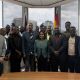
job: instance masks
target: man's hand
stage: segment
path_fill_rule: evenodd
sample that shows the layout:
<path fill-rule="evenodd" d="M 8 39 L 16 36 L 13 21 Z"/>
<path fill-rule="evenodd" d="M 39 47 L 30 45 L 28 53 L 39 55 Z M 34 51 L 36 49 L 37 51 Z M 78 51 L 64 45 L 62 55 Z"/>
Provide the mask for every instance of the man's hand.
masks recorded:
<path fill-rule="evenodd" d="M 23 57 L 24 58 L 26 58 L 26 54 L 24 52 Z"/>
<path fill-rule="evenodd" d="M 59 51 L 54 51 L 55 55 L 59 55 Z"/>
<path fill-rule="evenodd" d="M 48 63 L 50 61 L 49 57 L 48 59 Z"/>
<path fill-rule="evenodd" d="M 0 63 L 3 63 L 4 59 L 4 57 L 0 57 Z"/>
<path fill-rule="evenodd" d="M 38 62 L 38 59 L 36 58 L 38 58 L 36 53 L 35 55 L 35 62 Z"/>
<path fill-rule="evenodd" d="M 19 54 L 17 55 L 21 56 L 21 52 L 18 50 L 14 50 Z"/>
<path fill-rule="evenodd" d="M 35 60 L 36 63 L 38 61 L 36 57 Z"/>
<path fill-rule="evenodd" d="M 8 61 L 9 59 L 8 55 L 7 57 L 6 55 L 4 58 L 5 61 Z"/>

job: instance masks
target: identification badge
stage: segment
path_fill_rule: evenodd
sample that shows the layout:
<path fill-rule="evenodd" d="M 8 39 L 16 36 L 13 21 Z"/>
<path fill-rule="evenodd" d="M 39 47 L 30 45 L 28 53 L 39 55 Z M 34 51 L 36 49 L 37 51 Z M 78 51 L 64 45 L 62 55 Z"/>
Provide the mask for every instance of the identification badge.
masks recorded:
<path fill-rule="evenodd" d="M 32 39 L 33 38 L 33 34 L 31 37 L 30 35 L 30 39 Z"/>

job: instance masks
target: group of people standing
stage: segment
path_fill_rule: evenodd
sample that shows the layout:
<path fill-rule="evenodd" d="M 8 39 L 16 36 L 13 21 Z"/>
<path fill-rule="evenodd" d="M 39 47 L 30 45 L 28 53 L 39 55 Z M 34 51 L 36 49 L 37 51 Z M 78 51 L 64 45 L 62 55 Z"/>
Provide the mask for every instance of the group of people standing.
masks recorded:
<path fill-rule="evenodd" d="M 73 25 L 72 27 L 71 24 L 69 21 L 65 23 L 65 25 L 66 31 L 62 33 L 60 32 L 59 28 L 55 28 L 52 34 L 51 26 L 48 26 L 46 30 L 44 27 L 44 25 L 41 25 L 40 30 L 40 32 L 38 26 L 37 28 L 34 32 L 33 29 L 33 24 L 31 23 L 28 24 L 26 28 L 26 31 L 18 30 L 20 29 L 13 24 L 11 28 L 11 32 L 9 33 L 10 30 L 9 25 L 6 28 L 6 36 L 7 34 L 6 41 L 6 48 L 5 48 L 3 43 L 5 43 L 4 38 L 2 34 L 0 34 L 0 58 L 1 56 L 0 63 L 0 68 L 2 64 L 3 65 L 4 61 L 9 61 L 10 68 L 10 72 L 20 72 L 21 70 L 21 66 L 20 66 L 22 58 L 25 65 L 25 71 L 50 71 L 59 72 L 57 71 L 66 72 L 80 72 L 80 42 L 80 38 L 76 33 L 76 29 Z M 3 66 L 2 67 L 0 70 L 1 73 L 3 67 Z"/>

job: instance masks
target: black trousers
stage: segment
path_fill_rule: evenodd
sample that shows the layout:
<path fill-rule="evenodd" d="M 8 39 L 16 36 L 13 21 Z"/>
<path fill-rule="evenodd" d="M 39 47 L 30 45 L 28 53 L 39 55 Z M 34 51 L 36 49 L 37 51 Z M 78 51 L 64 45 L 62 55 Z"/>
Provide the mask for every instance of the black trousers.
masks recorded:
<path fill-rule="evenodd" d="M 38 71 L 48 71 L 48 58 L 43 58 L 45 57 L 41 56 L 38 58 Z"/>
<path fill-rule="evenodd" d="M 68 72 L 68 65 L 67 60 L 68 62 L 68 58 L 67 54 L 63 54 L 65 53 L 61 54 L 59 59 L 60 65 L 60 71 L 63 72 Z"/>
<path fill-rule="evenodd" d="M 0 63 L 0 77 L 2 75 L 3 71 L 3 63 Z"/>
<path fill-rule="evenodd" d="M 20 67 L 21 59 L 21 58 L 14 56 L 10 56 L 10 72 L 20 72 L 21 70 L 21 65 Z"/>
<path fill-rule="evenodd" d="M 76 73 L 80 73 L 80 56 L 77 56 L 76 58 L 76 62 L 75 71 Z"/>
<path fill-rule="evenodd" d="M 50 65 L 51 71 L 58 72 L 59 60 L 59 56 L 54 56 L 56 55 L 50 57 Z"/>
<path fill-rule="evenodd" d="M 59 55 L 51 55 L 50 58 L 50 70 L 54 72 L 58 72 L 58 70 L 59 68 L 61 72 L 68 72 L 67 63 L 67 55 L 63 54 Z"/>
<path fill-rule="evenodd" d="M 76 57 L 74 56 L 68 56 L 68 68 L 70 72 L 75 72 L 76 62 Z"/>

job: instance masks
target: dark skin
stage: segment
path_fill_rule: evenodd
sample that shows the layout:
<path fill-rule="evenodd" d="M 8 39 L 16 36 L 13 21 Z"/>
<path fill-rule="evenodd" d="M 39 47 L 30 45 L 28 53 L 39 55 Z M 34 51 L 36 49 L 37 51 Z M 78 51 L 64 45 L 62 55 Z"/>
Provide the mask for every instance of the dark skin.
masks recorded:
<path fill-rule="evenodd" d="M 60 36 L 60 32 L 58 28 L 57 27 L 54 31 L 55 33 L 55 37 L 59 37 Z M 53 52 L 53 53 L 58 54 L 59 54 L 59 51 L 63 48 L 62 46 L 59 50 L 55 51 L 52 47 L 50 47 Z"/>
<path fill-rule="evenodd" d="M 18 35 L 19 31 L 19 28 L 17 27 L 12 27 L 12 34 L 14 34 Z M 21 52 L 19 50 L 15 49 L 15 50 L 19 56 L 17 57 L 21 57 Z M 9 58 L 8 55 L 6 55 L 4 59 L 6 62 Z"/>
<path fill-rule="evenodd" d="M 11 31 L 12 29 L 12 34 L 17 34 L 17 28 L 16 27 L 12 27 Z M 6 55 L 4 59 L 6 61 L 10 60 L 9 59 L 8 55 Z"/>
<path fill-rule="evenodd" d="M 70 30 L 71 23 L 70 22 L 66 22 L 65 25 L 66 31 L 69 32 Z"/>
<path fill-rule="evenodd" d="M 40 27 L 36 26 L 36 31 L 39 32 L 39 28 Z"/>
<path fill-rule="evenodd" d="M 57 28 L 54 30 L 55 36 L 59 36 L 60 34 L 59 28 L 58 30 Z"/>
<path fill-rule="evenodd" d="M 6 33 L 7 35 L 10 31 L 10 26 L 8 24 L 6 27 Z"/>
<path fill-rule="evenodd" d="M 33 31 L 33 24 L 31 23 L 29 23 L 28 27 L 28 31 L 31 32 Z"/>
<path fill-rule="evenodd" d="M 76 31 L 75 27 L 71 27 L 70 30 L 70 35 L 71 37 L 75 37 L 76 33 Z"/>
<path fill-rule="evenodd" d="M 21 27 L 20 30 L 21 34 L 22 33 L 25 31 L 24 27 Z"/>
<path fill-rule="evenodd" d="M 18 32 L 18 28 L 16 27 L 12 27 L 12 32 L 13 34 L 17 34 Z"/>
<path fill-rule="evenodd" d="M 47 31 L 48 34 L 51 34 L 51 26 L 48 26 Z"/>
<path fill-rule="evenodd" d="M 46 26 L 42 25 L 40 27 L 40 31 L 42 31 L 46 33 Z"/>

